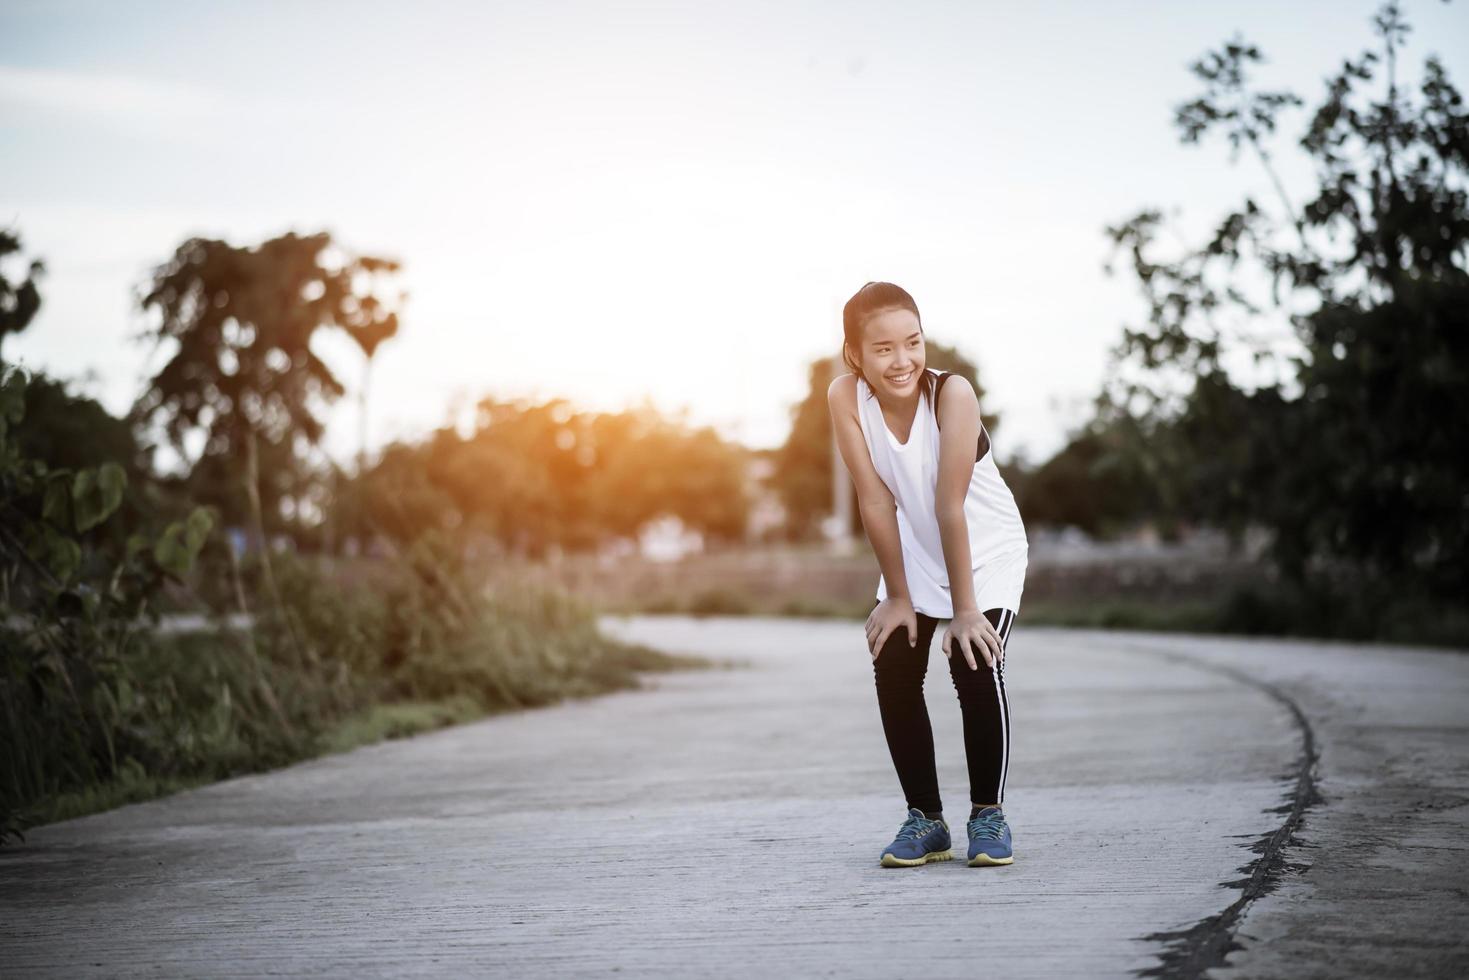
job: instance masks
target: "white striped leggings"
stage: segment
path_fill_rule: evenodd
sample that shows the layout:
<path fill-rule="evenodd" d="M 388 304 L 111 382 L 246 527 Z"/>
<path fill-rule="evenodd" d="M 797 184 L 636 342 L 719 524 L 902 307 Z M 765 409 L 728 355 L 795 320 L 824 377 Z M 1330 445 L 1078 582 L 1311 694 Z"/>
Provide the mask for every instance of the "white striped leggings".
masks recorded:
<path fill-rule="evenodd" d="M 917 645 L 911 647 L 906 626 L 893 630 L 873 663 L 879 706 L 886 739 L 908 805 L 934 815 L 942 810 L 936 770 L 934 740 L 923 691 L 933 635 L 941 620 L 919 613 Z M 1003 680 L 1003 659 L 993 668 L 988 667 L 977 648 L 974 653 L 977 670 L 972 670 L 959 649 L 947 660 L 960 703 L 972 804 L 1003 804 L 1010 741 L 1009 708 Z M 1003 650 L 1016 614 L 1010 610 L 997 608 L 983 612 L 998 633 Z"/>

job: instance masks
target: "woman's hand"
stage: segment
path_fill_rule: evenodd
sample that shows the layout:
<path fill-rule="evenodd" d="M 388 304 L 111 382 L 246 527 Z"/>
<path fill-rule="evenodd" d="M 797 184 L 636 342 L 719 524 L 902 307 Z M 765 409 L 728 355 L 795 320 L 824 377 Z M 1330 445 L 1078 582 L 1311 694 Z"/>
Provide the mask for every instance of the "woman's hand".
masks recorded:
<path fill-rule="evenodd" d="M 988 618 L 978 611 L 965 611 L 954 614 L 942 639 L 942 648 L 947 656 L 952 657 L 956 645 L 963 654 L 971 669 L 977 670 L 978 666 L 971 650 L 971 643 L 980 650 L 987 665 L 993 669 L 996 662 L 1003 660 L 1003 651 L 998 634 Z"/>
<path fill-rule="evenodd" d="M 891 597 L 880 602 L 870 614 L 866 622 L 866 634 L 871 658 L 876 660 L 890 634 L 899 627 L 906 627 L 911 646 L 916 646 L 917 628 L 916 614 L 910 599 Z"/>

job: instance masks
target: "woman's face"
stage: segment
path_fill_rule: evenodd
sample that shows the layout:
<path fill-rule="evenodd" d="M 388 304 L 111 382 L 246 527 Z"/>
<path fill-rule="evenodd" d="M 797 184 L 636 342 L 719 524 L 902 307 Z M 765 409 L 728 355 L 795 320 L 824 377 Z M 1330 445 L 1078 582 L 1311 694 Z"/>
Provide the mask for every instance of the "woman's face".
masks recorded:
<path fill-rule="evenodd" d="M 925 367 L 925 345 L 918 317 L 911 311 L 900 307 L 871 314 L 862 325 L 863 338 L 861 350 L 857 352 L 864 379 L 878 394 L 898 398 L 908 398 L 917 392 L 917 383 Z"/>

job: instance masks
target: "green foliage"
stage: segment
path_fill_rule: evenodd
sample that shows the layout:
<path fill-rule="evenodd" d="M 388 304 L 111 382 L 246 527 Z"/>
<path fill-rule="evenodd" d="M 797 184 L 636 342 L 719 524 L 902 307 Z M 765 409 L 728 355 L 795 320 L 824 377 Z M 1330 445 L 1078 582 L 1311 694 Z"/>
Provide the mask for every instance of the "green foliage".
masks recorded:
<path fill-rule="evenodd" d="M 1077 527 L 1094 537 L 1107 538 L 1160 511 L 1156 484 L 1135 458 L 1125 451 L 1125 438 L 1118 432 L 1092 422 L 1073 437 L 1070 442 L 1040 467 L 1007 480 L 1016 491 L 1018 505 L 1026 523 Z"/>
<path fill-rule="evenodd" d="M 1364 602 L 1356 589 L 1307 586 L 1286 582 L 1265 582 L 1231 589 L 1214 600 L 1159 601 L 1155 598 L 1118 597 L 1027 600 L 1020 615 L 1031 625 L 1285 637 L 1289 636 L 1439 646 L 1461 649 L 1469 645 L 1469 615 L 1459 603 L 1400 596 Z"/>
<path fill-rule="evenodd" d="M 212 526 L 212 517 L 203 509 L 195 509 L 186 520 L 169 525 L 153 546 L 153 557 L 159 566 L 176 577 L 183 577 L 192 565 L 207 539 Z"/>
<path fill-rule="evenodd" d="M 714 537 L 739 535 L 744 521 L 744 452 L 708 430 L 690 430 L 646 412 L 581 416 L 560 403 L 538 406 L 484 402 L 479 430 L 467 440 L 446 429 L 421 447 L 396 447 L 362 479 L 321 484 L 304 457 L 321 430 L 316 405 L 342 389 L 309 348 L 312 332 L 325 326 L 346 330 L 368 358 L 396 331 L 397 318 L 358 281 L 397 267 L 384 259 L 331 257 L 327 238 L 284 236 L 251 251 L 194 239 L 157 271 L 143 305 L 161 317 L 153 338 L 179 345 L 137 406 L 135 421 L 158 421 L 178 446 L 189 433 L 204 434 L 204 452 L 185 479 L 185 491 L 216 502 L 228 517 L 281 527 L 281 501 L 320 502 L 335 489 L 334 530 L 370 538 L 394 554 L 345 571 L 330 561 L 251 551 L 242 563 L 212 535 L 217 509 L 178 514 L 126 424 L 53 381 L 0 371 L 0 823 L 0 843 L 37 822 L 230 774 L 280 765 L 381 732 L 417 731 L 430 722 L 637 685 L 636 672 L 687 662 L 599 636 L 591 610 L 569 597 L 512 585 L 486 593 L 481 574 L 465 566 L 465 524 L 527 551 L 585 544 L 670 511 Z M 155 628 L 165 587 L 253 615 L 250 628 L 178 636 Z"/>
<path fill-rule="evenodd" d="M 116 556 L 125 549 L 127 537 L 165 514 L 173 515 L 182 507 L 149 472 L 148 461 L 126 421 L 112 416 L 93 399 L 73 392 L 67 383 L 40 375 L 31 375 L 22 390 L 20 411 L 25 422 L 14 427 L 15 448 L 24 458 L 45 465 L 50 471 L 78 473 L 92 468 L 121 469 L 124 494 L 119 505 L 106 521 L 99 524 L 91 537 L 96 546 Z M 51 492 L 62 497 L 60 486 Z M 60 506 L 59 498 L 51 506 Z"/>
<path fill-rule="evenodd" d="M 71 511 L 78 532 L 85 531 L 99 524 L 115 511 L 121 503 L 126 483 L 126 476 L 121 466 L 114 462 L 109 462 L 93 469 L 84 469 L 75 473 L 70 486 Z M 63 485 L 63 498 L 66 491 Z"/>
<path fill-rule="evenodd" d="M 270 557 L 278 589 L 265 588 L 265 557 L 256 552 L 240 572 L 238 595 L 277 597 L 255 605 L 253 627 L 163 636 L 116 609 L 112 594 L 142 612 L 164 576 L 184 573 L 208 541 L 212 523 L 206 511 L 198 510 L 153 538 L 132 537 L 125 565 L 113 570 L 107 595 L 73 577 L 76 608 L 68 610 L 63 595 L 47 606 L 38 591 L 17 621 L 15 604 L 0 607 L 0 746 L 0 833 L 20 837 L 25 826 L 206 780 L 277 766 L 384 734 L 403 734 L 493 711 L 532 706 L 638 684 L 637 672 L 696 663 L 600 636 L 592 608 L 565 593 L 512 583 L 487 592 L 481 571 L 466 563 L 458 544 L 443 534 L 425 533 L 392 557 L 345 568 L 327 559 L 278 554 Z M 110 506 L 116 477 L 97 471 L 90 480 L 61 479 L 66 495 L 51 493 L 50 518 L 70 522 L 59 538 L 83 548 L 88 540 L 77 528 L 78 497 Z M 12 392 L 0 388 L 0 407 L 13 404 Z M 15 555 L 6 552 L 6 568 L 13 572 Z"/>
<path fill-rule="evenodd" d="M 497 711 L 548 704 L 567 698 L 638 686 L 637 672 L 698 665 L 702 662 L 608 639 L 597 631 L 594 610 L 567 593 L 515 583 L 486 592 L 480 571 L 463 563 L 448 539 L 429 535 L 400 555 L 347 570 L 325 559 L 282 554 L 272 557 L 284 602 L 257 608 L 253 629 L 224 628 L 179 635 L 139 634 L 112 659 L 85 712 L 51 693 L 52 677 L 21 684 L 22 659 L 4 656 L 7 737 L 18 736 L 0 756 L 0 825 L 9 819 L 17 835 L 27 825 L 211 779 L 267 769 L 378 737 L 411 733 Z M 85 722 L 109 749 L 109 765 L 96 765 L 92 741 L 71 737 Z M 242 572 L 245 590 L 256 595 L 262 567 L 253 561 Z M 46 774 L 16 791 L 11 781 L 23 768 Z M 45 727 L 49 740 L 29 735 Z M 33 689 L 48 695 L 28 700 Z"/>
<path fill-rule="evenodd" d="M 1186 143 L 1222 129 L 1234 150 L 1249 149 L 1273 181 L 1280 218 L 1252 198 L 1219 222 L 1211 240 L 1173 259 L 1157 257 L 1162 215 L 1149 209 L 1108 231 L 1126 254 L 1150 309 L 1147 326 L 1124 333 L 1113 383 L 1099 401 L 1099 424 L 1127 438 L 1122 452 L 1157 479 L 1161 509 L 1176 517 L 1206 520 L 1237 530 L 1253 522 L 1274 531 L 1274 558 L 1291 581 L 1319 589 L 1350 575 L 1366 588 L 1447 598 L 1469 593 L 1469 455 L 1469 278 L 1465 257 L 1469 236 L 1469 115 L 1438 60 L 1427 58 L 1417 101 L 1396 83 L 1396 60 L 1408 30 L 1395 4 L 1386 4 L 1373 21 L 1382 48 L 1345 61 L 1297 143 L 1315 162 L 1320 187 L 1298 208 L 1281 183 L 1266 144 L 1281 111 L 1302 103 L 1291 94 L 1252 90 L 1248 71 L 1260 51 L 1237 39 L 1193 66 L 1206 92 L 1178 109 L 1177 124 Z M 1230 336 L 1226 324 L 1254 325 L 1269 311 L 1290 321 L 1297 352 L 1283 358 L 1251 335 Z M 1247 390 L 1230 378 L 1225 361 L 1240 351 L 1275 369 L 1275 377 Z M 1268 302 L 1250 297 L 1241 270 L 1264 272 L 1273 286 Z M 1362 90 L 1372 82 L 1382 85 L 1377 100 Z"/>
<path fill-rule="evenodd" d="M 168 577 L 185 574 L 208 535 L 213 518 L 200 509 L 162 533 L 178 543 L 163 562 L 148 546 L 148 537 L 138 533 L 121 552 L 108 548 L 107 525 L 123 505 L 128 479 L 121 464 L 111 461 L 92 467 L 57 469 L 24 454 L 21 433 L 30 378 L 19 370 L 0 368 L 0 720 L 0 843 L 8 828 L 18 835 L 24 803 L 61 789 L 115 776 L 127 756 L 118 749 L 125 741 L 134 688 L 122 662 L 145 634 L 153 602 Z"/>
<path fill-rule="evenodd" d="M 593 609 L 568 594 L 509 584 L 487 593 L 446 535 L 428 534 L 393 559 L 369 564 L 364 581 L 339 580 L 328 561 L 285 555 L 275 559 L 284 605 L 260 611 L 256 635 L 266 655 L 280 662 L 290 661 L 295 643 L 304 643 L 308 675 L 349 678 L 354 690 L 342 692 L 342 706 L 359 706 L 369 701 L 432 701 L 469 696 L 485 710 L 537 705 L 626 683 L 607 654 L 619 645 L 598 635 Z"/>

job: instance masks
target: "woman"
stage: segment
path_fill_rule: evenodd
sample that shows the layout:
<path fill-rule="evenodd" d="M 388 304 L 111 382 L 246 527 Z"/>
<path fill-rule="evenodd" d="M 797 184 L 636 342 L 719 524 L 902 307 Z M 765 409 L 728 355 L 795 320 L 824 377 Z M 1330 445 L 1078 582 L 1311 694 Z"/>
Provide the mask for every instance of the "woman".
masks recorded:
<path fill-rule="evenodd" d="M 884 731 L 908 806 L 907 819 L 879 859 L 884 867 L 909 867 L 951 858 L 951 840 L 938 789 L 932 732 L 923 694 L 930 642 L 939 620 L 950 620 L 941 642 L 961 705 L 972 807 L 968 824 L 969 866 L 1013 864 L 1011 833 L 1002 809 L 1009 750 L 1009 707 L 1003 680 L 1004 647 L 1020 603 L 1029 547 L 1015 500 L 995 465 L 973 386 L 961 376 L 927 370 L 921 318 L 910 294 L 892 283 L 869 282 L 845 304 L 843 358 L 852 373 L 836 378 L 827 392 L 836 441 L 856 488 L 861 517 L 881 570 L 874 608 L 865 624 Z"/>

